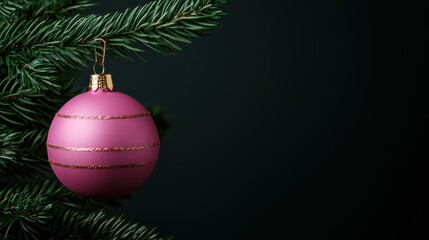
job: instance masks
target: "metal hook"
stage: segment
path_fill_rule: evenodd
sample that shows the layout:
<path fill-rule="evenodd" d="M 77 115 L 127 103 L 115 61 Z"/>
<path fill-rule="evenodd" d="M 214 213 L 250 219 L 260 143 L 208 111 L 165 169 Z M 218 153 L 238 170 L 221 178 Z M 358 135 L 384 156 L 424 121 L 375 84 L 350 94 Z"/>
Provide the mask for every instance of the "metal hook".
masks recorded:
<path fill-rule="evenodd" d="M 95 58 L 95 62 L 93 66 L 94 75 L 95 74 L 97 74 L 95 70 L 96 63 L 97 64 L 98 64 L 102 65 L 103 69 L 101 74 L 104 74 L 105 69 L 104 65 L 106 49 L 106 41 L 104 39 L 100 38 L 96 38 L 96 39 L 93 40 L 96 41 L 102 41 L 104 43 L 103 54 L 102 61 L 100 62 L 98 61 L 97 56 L 97 49 L 98 48 L 94 47 Z"/>

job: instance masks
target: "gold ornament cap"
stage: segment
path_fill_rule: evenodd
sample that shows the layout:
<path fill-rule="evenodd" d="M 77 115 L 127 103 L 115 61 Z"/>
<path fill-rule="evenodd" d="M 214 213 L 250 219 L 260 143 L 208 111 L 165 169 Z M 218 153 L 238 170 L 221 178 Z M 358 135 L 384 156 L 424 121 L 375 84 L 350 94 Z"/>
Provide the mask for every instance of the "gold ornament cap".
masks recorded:
<path fill-rule="evenodd" d="M 114 86 L 113 85 L 112 75 L 110 74 L 106 74 L 103 73 L 99 74 L 92 74 L 90 75 L 89 88 L 90 89 L 95 92 L 97 89 L 101 89 L 103 91 L 106 89 L 113 91 Z"/>

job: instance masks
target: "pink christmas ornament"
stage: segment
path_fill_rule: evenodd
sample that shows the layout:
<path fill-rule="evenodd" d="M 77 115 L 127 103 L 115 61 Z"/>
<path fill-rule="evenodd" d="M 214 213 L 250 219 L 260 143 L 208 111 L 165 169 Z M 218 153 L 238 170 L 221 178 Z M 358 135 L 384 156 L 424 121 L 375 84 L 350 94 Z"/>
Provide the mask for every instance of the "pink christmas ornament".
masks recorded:
<path fill-rule="evenodd" d="M 55 116 L 50 127 L 47 140 L 47 148 L 49 160 L 53 170 L 60 181 L 68 188 L 74 192 L 87 197 L 100 200 L 112 199 L 122 197 L 134 191 L 147 180 L 155 166 L 159 151 L 159 139 L 156 127 L 149 113 L 139 102 L 127 95 L 113 90 L 111 74 L 91 74 L 90 90 L 73 98 L 64 105 Z"/>

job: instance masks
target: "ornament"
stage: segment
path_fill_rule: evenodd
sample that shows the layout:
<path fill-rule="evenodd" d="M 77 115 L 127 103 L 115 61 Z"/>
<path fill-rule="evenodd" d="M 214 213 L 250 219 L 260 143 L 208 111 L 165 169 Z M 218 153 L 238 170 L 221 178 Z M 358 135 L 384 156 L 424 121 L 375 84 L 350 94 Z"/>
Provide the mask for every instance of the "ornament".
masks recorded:
<path fill-rule="evenodd" d="M 146 181 L 153 170 L 158 158 L 159 146 L 159 139 L 156 127 L 149 113 L 138 101 L 127 95 L 113 90 L 112 74 L 104 74 L 104 63 L 106 43 L 103 39 L 96 39 L 104 42 L 103 60 L 99 62 L 95 52 L 94 74 L 90 76 L 89 90 L 71 99 L 56 113 L 50 127 L 46 144 L 47 148 L 49 161 L 54 172 L 61 182 L 72 191 L 81 195 L 98 200 L 104 200 L 122 197 L 134 191 Z M 103 70 L 101 74 L 97 74 L 95 70 L 96 63 L 102 65 Z"/>

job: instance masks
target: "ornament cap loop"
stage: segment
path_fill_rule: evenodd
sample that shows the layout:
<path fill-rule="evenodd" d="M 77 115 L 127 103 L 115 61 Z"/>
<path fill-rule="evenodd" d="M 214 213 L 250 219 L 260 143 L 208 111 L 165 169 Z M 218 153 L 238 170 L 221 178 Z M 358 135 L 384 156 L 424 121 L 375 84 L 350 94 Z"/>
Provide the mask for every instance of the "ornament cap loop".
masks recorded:
<path fill-rule="evenodd" d="M 105 68 L 104 63 L 99 61 L 97 62 L 95 62 L 93 66 L 94 75 L 95 74 L 99 74 L 97 73 L 96 72 L 95 68 L 97 64 L 100 64 L 102 66 L 102 70 L 101 74 L 104 74 Z"/>
<path fill-rule="evenodd" d="M 101 89 L 103 91 L 106 89 L 113 91 L 113 84 L 112 75 L 110 74 L 94 74 L 90 75 L 89 89 L 95 92 L 97 89 Z"/>
<path fill-rule="evenodd" d="M 97 74 L 95 68 L 95 67 L 97 64 L 102 65 L 103 69 L 101 74 L 104 74 L 105 68 L 104 64 L 106 52 L 106 41 L 102 38 L 97 38 L 93 40 L 96 41 L 102 41 L 104 43 L 103 50 L 102 60 L 100 61 L 98 61 L 97 56 L 97 48 L 94 47 L 95 58 L 95 62 L 93 66 L 94 75 L 95 74 Z"/>
<path fill-rule="evenodd" d="M 101 41 L 104 43 L 102 59 L 101 61 L 98 61 L 97 56 L 97 48 L 94 48 L 95 58 L 95 62 L 93 66 L 93 68 L 94 74 L 90 75 L 90 78 L 89 89 L 95 92 L 97 89 L 101 89 L 103 91 L 107 88 L 108 90 L 113 91 L 113 83 L 111 74 L 104 74 L 105 70 L 104 61 L 105 61 L 106 47 L 106 41 L 101 38 L 97 38 L 93 40 L 96 41 Z M 101 65 L 102 67 L 102 71 L 99 75 L 96 71 L 95 68 L 97 64 Z"/>

